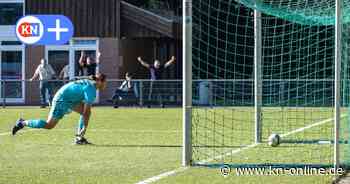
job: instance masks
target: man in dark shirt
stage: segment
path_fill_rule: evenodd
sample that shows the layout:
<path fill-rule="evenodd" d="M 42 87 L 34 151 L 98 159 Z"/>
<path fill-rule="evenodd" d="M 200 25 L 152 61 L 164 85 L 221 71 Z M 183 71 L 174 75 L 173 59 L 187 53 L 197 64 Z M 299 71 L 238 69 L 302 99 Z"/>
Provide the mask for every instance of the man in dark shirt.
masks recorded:
<path fill-rule="evenodd" d="M 79 70 L 78 75 L 81 76 L 89 76 L 94 75 L 96 74 L 96 70 L 100 62 L 100 58 L 101 54 L 99 51 L 97 51 L 96 56 L 96 61 L 89 56 L 86 56 L 84 51 L 81 51 L 81 56 L 79 60 Z"/>
<path fill-rule="evenodd" d="M 154 82 L 161 79 L 162 72 L 168 67 L 172 65 L 175 61 L 176 60 L 174 56 L 172 56 L 170 60 L 163 65 L 162 66 L 158 60 L 155 60 L 153 65 L 151 65 L 142 60 L 141 56 L 137 58 L 141 65 L 149 69 L 150 73 L 150 79 L 151 79 L 149 95 L 148 100 L 151 100 L 152 98 L 152 94 L 153 88 L 155 89 L 154 94 L 155 92 L 159 99 L 159 101 L 161 106 L 164 107 L 163 102 L 162 104 L 161 91 L 162 87 L 160 83 L 156 82 L 158 83 Z"/>
<path fill-rule="evenodd" d="M 164 65 L 160 65 L 158 60 L 156 60 L 154 65 L 149 66 L 150 76 L 151 76 L 151 80 L 154 80 L 161 79 L 161 77 L 162 73 L 165 68 Z"/>

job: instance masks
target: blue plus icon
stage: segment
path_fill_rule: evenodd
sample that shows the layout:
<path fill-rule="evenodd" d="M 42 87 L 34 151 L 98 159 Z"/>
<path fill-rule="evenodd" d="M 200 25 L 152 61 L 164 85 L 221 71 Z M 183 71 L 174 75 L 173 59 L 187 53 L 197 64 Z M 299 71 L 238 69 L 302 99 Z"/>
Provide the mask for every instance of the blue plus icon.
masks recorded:
<path fill-rule="evenodd" d="M 69 30 L 68 28 L 64 28 L 60 26 L 60 20 L 58 19 L 55 20 L 56 24 L 55 28 L 48 28 L 48 32 L 55 32 L 55 35 L 56 41 L 59 41 L 60 39 L 61 32 L 68 32 Z"/>

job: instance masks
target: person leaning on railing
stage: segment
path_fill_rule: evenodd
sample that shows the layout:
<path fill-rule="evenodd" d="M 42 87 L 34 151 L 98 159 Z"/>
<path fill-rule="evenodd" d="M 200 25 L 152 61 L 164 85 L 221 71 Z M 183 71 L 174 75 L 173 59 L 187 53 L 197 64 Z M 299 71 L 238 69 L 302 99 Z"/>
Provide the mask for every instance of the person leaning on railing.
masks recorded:
<path fill-rule="evenodd" d="M 41 62 L 36 69 L 34 74 L 30 80 L 31 81 L 35 80 L 35 79 L 39 78 L 40 84 L 40 88 L 41 104 L 41 108 L 45 108 L 46 106 L 46 91 L 48 91 L 48 95 L 49 103 L 51 103 L 53 94 L 52 93 L 52 88 L 51 84 L 49 80 L 52 80 L 56 74 L 52 67 L 51 66 L 45 59 L 41 59 Z"/>
<path fill-rule="evenodd" d="M 162 87 L 160 83 L 155 83 L 156 80 L 160 80 L 161 78 L 161 76 L 164 70 L 173 64 L 174 64 L 176 59 L 175 56 L 172 56 L 170 60 L 168 61 L 163 65 L 162 66 L 160 62 L 161 61 L 155 60 L 153 64 L 151 65 L 142 60 L 141 56 L 137 58 L 141 65 L 149 69 L 151 82 L 150 84 L 150 88 L 148 100 L 151 101 L 152 97 L 152 95 L 157 95 L 159 100 L 160 106 L 163 107 L 164 107 L 163 100 L 162 102 L 161 89 Z"/>
<path fill-rule="evenodd" d="M 132 74 L 131 74 L 127 72 L 125 75 L 125 79 L 119 87 L 115 90 L 114 94 L 110 100 L 107 101 L 112 102 L 115 108 L 118 108 L 118 101 L 123 99 L 130 94 L 132 94 L 133 97 L 136 98 L 136 96 L 134 93 L 134 88 L 133 90 L 134 85 L 132 81 Z"/>

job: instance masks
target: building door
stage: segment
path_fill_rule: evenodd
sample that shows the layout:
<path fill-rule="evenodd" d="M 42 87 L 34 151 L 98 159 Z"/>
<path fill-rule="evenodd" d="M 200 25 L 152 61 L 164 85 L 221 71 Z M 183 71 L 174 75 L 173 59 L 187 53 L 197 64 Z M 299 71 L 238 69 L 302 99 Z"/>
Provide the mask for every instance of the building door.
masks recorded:
<path fill-rule="evenodd" d="M 86 76 L 87 74 L 87 69 L 86 67 L 82 67 L 79 63 L 79 60 L 81 56 L 82 51 L 83 52 L 85 53 L 84 61 L 85 63 L 88 56 L 90 58 L 92 62 L 95 62 L 96 60 L 96 52 L 98 48 L 98 44 L 97 40 L 91 39 L 75 39 L 71 42 L 73 55 L 71 59 L 74 64 L 74 75 L 77 76 Z M 98 68 L 95 68 L 95 71 L 98 71 Z"/>
<path fill-rule="evenodd" d="M 74 74 L 75 76 L 79 76 L 79 60 L 81 56 L 81 52 L 84 51 L 85 55 L 95 61 L 96 59 L 96 53 L 98 49 L 98 40 L 96 39 L 73 39 L 71 42 L 71 52 L 72 50 L 71 59 L 71 64 L 75 65 L 74 66 Z M 99 92 L 97 91 L 96 103 L 100 102 L 99 101 Z M 98 66 L 97 68 L 96 66 L 95 71 L 98 72 L 99 70 Z"/>
<path fill-rule="evenodd" d="M 87 65 L 87 58 L 90 58 L 91 63 L 92 62 L 96 62 L 96 50 L 86 49 L 79 50 L 81 49 L 74 51 L 74 60 L 75 72 L 75 76 L 88 76 Z M 82 57 L 83 62 L 83 67 L 79 62 L 79 61 L 81 57 Z M 82 53 L 84 53 L 83 58 L 82 55 Z M 96 72 L 97 68 L 97 66 L 95 69 Z"/>

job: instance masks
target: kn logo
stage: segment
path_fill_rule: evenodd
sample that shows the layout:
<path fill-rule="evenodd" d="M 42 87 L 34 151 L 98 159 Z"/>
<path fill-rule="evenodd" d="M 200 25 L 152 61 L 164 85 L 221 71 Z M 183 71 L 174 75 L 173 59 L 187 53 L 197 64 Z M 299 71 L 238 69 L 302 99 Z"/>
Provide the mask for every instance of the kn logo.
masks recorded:
<path fill-rule="evenodd" d="M 25 16 L 18 21 L 16 27 L 16 34 L 19 40 L 26 44 L 34 44 L 39 41 L 42 37 L 44 32 L 44 28 L 42 22 L 37 18 L 33 16 Z"/>
<path fill-rule="evenodd" d="M 28 15 L 21 18 L 17 21 L 16 28 L 16 35 L 19 40 L 25 44 L 30 45 L 34 44 L 37 45 L 61 45 L 67 43 L 72 37 L 74 32 L 74 28 L 72 22 L 66 17 L 62 15 Z"/>

